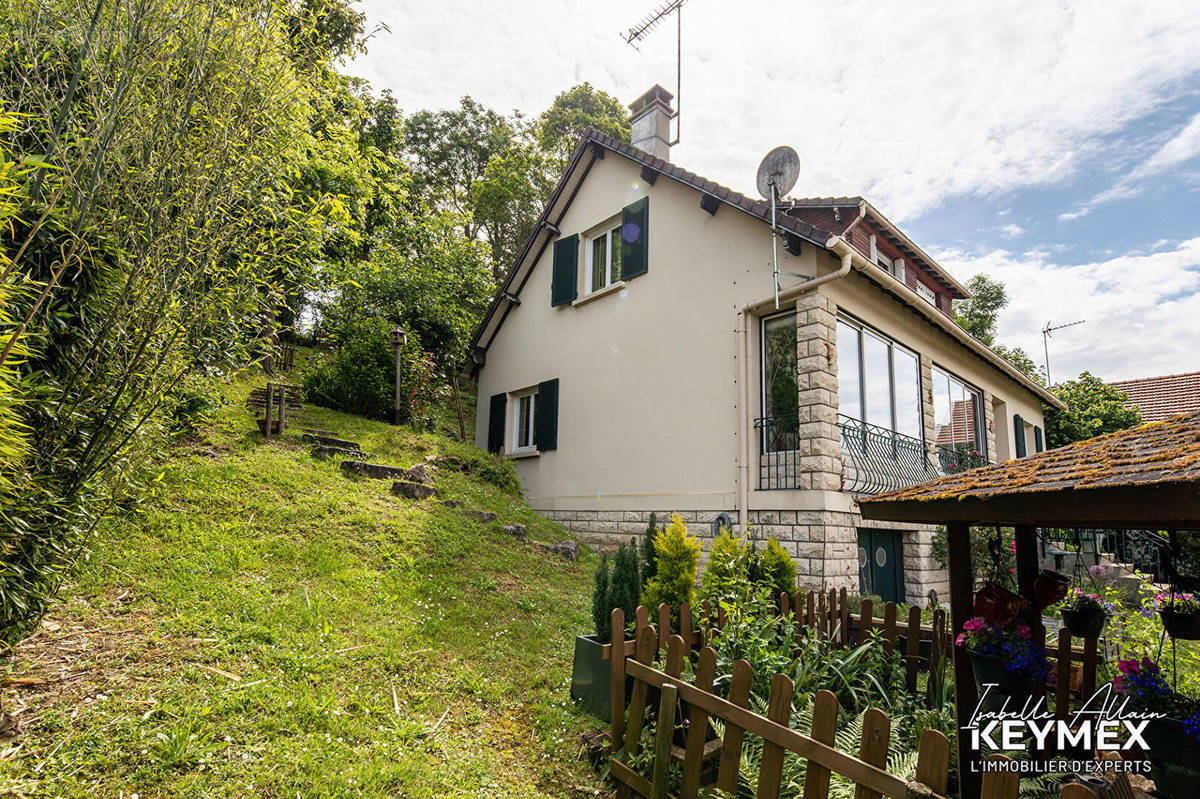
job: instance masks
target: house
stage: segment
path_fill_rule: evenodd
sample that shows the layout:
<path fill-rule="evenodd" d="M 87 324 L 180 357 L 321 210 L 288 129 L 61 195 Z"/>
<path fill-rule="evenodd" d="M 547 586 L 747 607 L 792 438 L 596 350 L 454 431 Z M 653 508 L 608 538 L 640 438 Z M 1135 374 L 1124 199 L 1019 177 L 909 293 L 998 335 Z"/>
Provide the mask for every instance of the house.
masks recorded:
<path fill-rule="evenodd" d="M 1144 422 L 1160 421 L 1181 414 L 1193 414 L 1200 411 L 1200 372 L 1178 374 L 1113 382 L 1108 384 L 1127 395 L 1126 407 L 1139 407 Z"/>
<path fill-rule="evenodd" d="M 590 130 L 585 132 L 527 243 L 475 332 L 470 353 L 479 397 L 477 444 L 514 460 L 531 505 L 591 543 L 607 547 L 645 531 L 649 515 L 678 512 L 701 539 L 710 539 L 723 524 L 758 538 L 775 537 L 797 559 L 801 587 L 870 590 L 889 599 L 924 601 L 930 588 L 944 594 L 946 576 L 932 556 L 934 527 L 864 522 L 856 499 L 979 464 L 1016 458 L 1042 449 L 1042 404 L 1061 402 L 953 323 L 950 304 L 967 290 L 861 197 L 784 200 L 778 215 L 779 268 L 803 278 L 781 277 L 777 299 L 772 276 L 771 204 L 744 196 L 671 164 L 666 134 L 672 96 L 657 86 L 633 104 L 633 144 Z"/>

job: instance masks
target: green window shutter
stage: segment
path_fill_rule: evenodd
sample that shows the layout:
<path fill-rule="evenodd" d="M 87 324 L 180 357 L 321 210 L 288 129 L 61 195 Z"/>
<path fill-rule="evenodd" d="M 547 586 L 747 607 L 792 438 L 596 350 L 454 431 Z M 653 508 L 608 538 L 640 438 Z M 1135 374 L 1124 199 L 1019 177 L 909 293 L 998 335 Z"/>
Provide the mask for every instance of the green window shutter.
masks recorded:
<path fill-rule="evenodd" d="M 488 452 L 499 453 L 503 447 L 505 428 L 505 422 L 507 403 L 507 394 L 502 393 L 491 396 L 489 410 L 488 441 Z"/>
<path fill-rule="evenodd" d="M 539 383 L 535 404 L 535 445 L 539 451 L 551 451 L 557 448 L 558 401 L 559 391 L 559 382 L 557 378 Z"/>
<path fill-rule="evenodd" d="M 1024 458 L 1027 454 L 1027 444 L 1025 435 L 1024 422 L 1022 418 L 1019 414 L 1015 414 L 1013 418 L 1015 442 L 1015 453 L 1017 458 Z"/>
<path fill-rule="evenodd" d="M 1043 429 L 1039 426 L 1035 426 L 1034 430 L 1035 452 L 1039 453 L 1044 451 Z"/>
<path fill-rule="evenodd" d="M 627 279 L 644 274 L 648 271 L 648 198 L 645 197 L 622 209 L 621 238 L 621 279 Z"/>
<path fill-rule="evenodd" d="M 579 237 L 576 233 L 555 241 L 553 252 L 552 297 L 552 306 L 559 306 L 571 303 L 577 296 L 577 284 Z"/>

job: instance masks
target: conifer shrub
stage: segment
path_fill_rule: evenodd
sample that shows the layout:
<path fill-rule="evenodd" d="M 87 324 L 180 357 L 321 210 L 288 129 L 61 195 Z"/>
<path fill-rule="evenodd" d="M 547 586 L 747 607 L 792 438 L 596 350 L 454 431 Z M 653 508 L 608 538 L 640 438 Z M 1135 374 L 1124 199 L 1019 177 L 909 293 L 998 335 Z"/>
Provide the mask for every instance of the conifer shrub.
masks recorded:
<path fill-rule="evenodd" d="M 635 618 L 640 588 L 640 579 L 635 546 L 622 543 L 616 554 L 610 581 L 607 612 L 611 613 L 612 609 L 621 608 L 624 612 L 627 623 Z"/>
<path fill-rule="evenodd" d="M 733 536 L 727 528 L 722 528 L 711 547 L 708 564 L 701 580 L 701 591 L 703 598 L 715 603 L 721 600 L 744 595 L 750 584 L 748 571 L 750 548 L 741 538 Z"/>
<path fill-rule="evenodd" d="M 608 643 L 610 639 L 610 621 L 611 609 L 608 605 L 608 600 L 610 587 L 608 555 L 604 555 L 596 572 L 592 602 L 592 614 L 596 638 L 601 643 Z"/>
<path fill-rule="evenodd" d="M 695 537 L 691 536 L 680 516 L 676 514 L 667 528 L 658 532 L 654 539 L 657 573 L 644 587 L 641 601 L 649 608 L 655 608 L 665 602 L 672 610 L 673 619 L 677 620 L 680 603 L 694 601 L 697 569 L 701 546 Z"/>
<path fill-rule="evenodd" d="M 657 573 L 657 567 L 654 546 L 654 539 L 657 533 L 656 514 L 651 512 L 647 529 L 642 541 L 641 549 L 642 571 L 642 580 L 643 586 Z"/>
<path fill-rule="evenodd" d="M 759 560 L 761 568 L 761 582 L 765 584 L 773 594 L 778 594 L 785 591 L 791 593 L 795 592 L 796 586 L 796 565 L 789 554 L 778 542 L 775 538 L 770 538 Z"/>

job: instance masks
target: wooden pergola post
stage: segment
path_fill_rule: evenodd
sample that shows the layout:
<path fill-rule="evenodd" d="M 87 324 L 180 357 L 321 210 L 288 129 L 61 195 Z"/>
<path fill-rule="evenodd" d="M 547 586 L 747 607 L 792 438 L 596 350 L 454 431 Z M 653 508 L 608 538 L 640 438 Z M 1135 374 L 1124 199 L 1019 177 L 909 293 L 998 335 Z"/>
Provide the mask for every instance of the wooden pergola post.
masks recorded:
<path fill-rule="evenodd" d="M 957 736 L 959 762 L 960 797 L 979 796 L 982 788 L 981 759 L 978 752 L 972 748 L 969 731 L 964 729 L 978 703 L 978 694 L 969 657 L 964 647 L 953 645 L 952 649 Z M 973 614 L 974 585 L 970 543 L 970 525 L 966 522 L 950 522 L 947 526 L 947 539 L 952 635 L 957 637 Z"/>
<path fill-rule="evenodd" d="M 1029 604 L 1025 617 L 1032 634 L 1033 640 L 1044 645 L 1045 639 L 1045 631 L 1040 610 L 1037 606 L 1036 596 L 1034 587 L 1039 571 L 1036 527 L 1032 525 L 1017 525 L 1015 529 L 1016 561 L 1018 592 Z"/>

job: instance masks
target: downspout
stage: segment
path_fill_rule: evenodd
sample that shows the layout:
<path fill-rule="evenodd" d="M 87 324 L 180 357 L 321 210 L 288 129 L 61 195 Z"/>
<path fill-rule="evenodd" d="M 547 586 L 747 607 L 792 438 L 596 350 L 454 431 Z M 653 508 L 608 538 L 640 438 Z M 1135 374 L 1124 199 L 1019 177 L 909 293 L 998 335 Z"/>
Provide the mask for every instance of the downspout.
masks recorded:
<path fill-rule="evenodd" d="M 740 420 L 741 446 L 739 470 L 739 517 L 743 535 L 747 535 L 749 503 L 749 480 L 751 453 L 749 415 L 751 404 L 751 391 L 749 383 L 749 346 L 748 321 L 755 311 L 769 305 L 774 306 L 775 296 L 746 305 L 739 313 L 739 384 L 741 388 L 741 407 Z M 844 278 L 850 273 L 852 265 L 852 249 L 842 237 L 834 236 L 826 243 L 826 247 L 841 257 L 841 266 L 834 272 L 814 278 L 780 293 L 779 300 L 789 300 L 812 291 L 827 283 Z M 858 218 L 848 226 L 847 231 L 865 215 L 865 205 Z"/>

